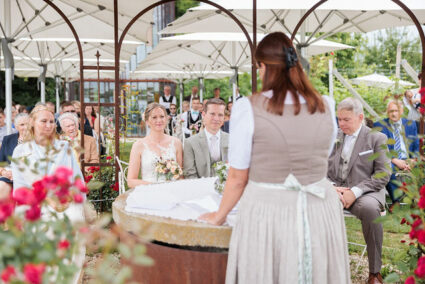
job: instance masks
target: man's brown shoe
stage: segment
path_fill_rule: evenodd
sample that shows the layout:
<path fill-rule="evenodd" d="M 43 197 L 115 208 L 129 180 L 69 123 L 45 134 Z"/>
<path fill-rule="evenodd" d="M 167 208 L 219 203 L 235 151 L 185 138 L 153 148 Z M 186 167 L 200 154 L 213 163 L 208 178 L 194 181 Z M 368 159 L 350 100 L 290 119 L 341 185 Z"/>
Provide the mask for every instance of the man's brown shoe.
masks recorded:
<path fill-rule="evenodd" d="M 377 273 L 369 273 L 368 284 L 383 284 L 383 280 L 382 276 L 379 272 Z"/>

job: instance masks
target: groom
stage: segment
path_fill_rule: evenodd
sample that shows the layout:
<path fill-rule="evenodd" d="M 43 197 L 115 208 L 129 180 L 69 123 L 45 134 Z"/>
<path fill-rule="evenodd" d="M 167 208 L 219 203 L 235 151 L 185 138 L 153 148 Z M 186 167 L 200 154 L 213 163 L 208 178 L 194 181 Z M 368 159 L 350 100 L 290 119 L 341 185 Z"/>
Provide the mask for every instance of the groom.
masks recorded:
<path fill-rule="evenodd" d="M 206 127 L 197 134 L 185 140 L 184 145 L 184 172 L 185 178 L 191 178 L 210 177 L 214 175 L 211 167 L 213 163 L 227 160 L 228 142 L 228 134 L 221 131 L 220 129 L 224 122 L 225 108 L 225 104 L 222 100 L 213 98 L 206 103 L 202 114 L 204 126 Z"/>

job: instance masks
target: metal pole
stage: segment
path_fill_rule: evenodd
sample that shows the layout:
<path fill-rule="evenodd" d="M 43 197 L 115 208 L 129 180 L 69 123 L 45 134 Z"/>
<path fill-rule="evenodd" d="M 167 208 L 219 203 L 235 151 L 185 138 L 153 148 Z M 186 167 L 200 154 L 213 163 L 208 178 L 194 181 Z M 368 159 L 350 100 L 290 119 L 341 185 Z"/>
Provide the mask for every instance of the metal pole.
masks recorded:
<path fill-rule="evenodd" d="M 334 99 L 334 93 L 333 76 L 333 61 L 331 58 L 329 61 L 329 94 L 330 98 Z"/>
<path fill-rule="evenodd" d="M 56 76 L 55 79 L 56 98 L 56 110 L 57 114 L 59 112 L 60 104 L 59 88 L 60 86 L 60 77 L 58 76 Z"/>
<path fill-rule="evenodd" d="M 184 91 L 183 81 L 182 80 L 179 82 L 180 96 L 179 100 L 180 106 L 180 114 L 182 114 L 183 101 Z"/>
<path fill-rule="evenodd" d="M 199 88 L 200 100 L 202 104 L 203 101 L 203 79 L 201 76 L 199 79 L 198 77 L 198 82 Z"/>
<path fill-rule="evenodd" d="M 401 56 L 401 45 L 399 44 L 397 45 L 396 60 L 396 69 L 395 78 L 396 76 L 395 88 L 396 92 L 398 91 L 399 87 L 400 74 Z"/>
<path fill-rule="evenodd" d="M 115 115 L 115 151 L 114 155 L 115 167 L 115 181 L 118 181 L 118 176 L 119 168 L 118 163 L 115 157 L 120 157 L 119 140 L 120 136 L 119 132 L 120 126 L 120 106 L 119 108 L 120 100 L 120 79 L 119 75 L 120 69 L 120 51 L 121 45 L 118 30 L 119 26 L 118 9 L 118 0 L 114 0 L 114 41 L 115 73 L 115 84 L 114 101 L 115 105 L 114 109 Z"/>
<path fill-rule="evenodd" d="M 234 69 L 234 79 L 232 84 L 233 92 L 233 102 L 237 101 L 236 100 L 236 99 L 237 93 L 236 95 L 238 84 L 237 79 L 238 73 L 238 69 L 236 66 Z"/>
<path fill-rule="evenodd" d="M 45 103 L 46 102 L 45 97 L 45 83 L 46 82 L 42 81 L 40 83 L 40 89 L 41 99 L 41 103 Z"/>
<path fill-rule="evenodd" d="M 252 45 L 253 45 L 251 57 L 251 65 L 252 63 L 251 70 L 251 76 L 252 92 L 253 94 L 257 92 L 257 71 L 255 59 L 254 57 L 257 44 L 257 1 L 253 0 L 253 40 Z"/>
<path fill-rule="evenodd" d="M 12 84 L 13 74 L 11 66 L 6 66 L 5 71 L 5 90 L 6 100 L 5 104 L 6 108 L 6 133 L 9 135 L 12 131 Z M 4 22 L 6 37 L 6 42 L 9 36 L 11 36 L 11 0 L 4 0 Z"/>

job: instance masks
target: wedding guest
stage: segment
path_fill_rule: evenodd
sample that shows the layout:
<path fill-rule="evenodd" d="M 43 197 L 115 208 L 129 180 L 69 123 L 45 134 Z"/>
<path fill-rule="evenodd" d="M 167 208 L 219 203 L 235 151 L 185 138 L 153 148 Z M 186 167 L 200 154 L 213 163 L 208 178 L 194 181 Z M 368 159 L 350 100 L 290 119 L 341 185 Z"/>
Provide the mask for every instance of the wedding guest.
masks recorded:
<path fill-rule="evenodd" d="M 221 89 L 218 87 L 217 87 L 213 89 L 213 98 L 222 100 L 224 103 L 224 99 L 223 98 L 222 99 L 220 95 L 221 93 Z"/>
<path fill-rule="evenodd" d="M 106 118 L 102 115 L 100 114 L 99 107 L 97 106 L 93 106 L 94 111 L 96 118 L 95 116 L 93 131 L 93 136 L 95 139 L 97 143 L 96 142 L 97 150 L 102 154 L 100 155 L 105 155 L 106 151 L 106 142 L 104 134 Z"/>
<path fill-rule="evenodd" d="M 2 143 L 3 139 L 7 134 L 7 126 L 5 122 L 5 114 L 3 110 L 3 109 L 0 108 L 0 144 Z M 12 128 L 12 133 L 16 133 L 16 129 L 14 128 Z"/>
<path fill-rule="evenodd" d="M 221 128 L 222 131 L 226 133 L 229 133 L 230 129 L 230 112 L 227 110 L 225 110 L 225 117 L 223 125 Z"/>
<path fill-rule="evenodd" d="M 60 114 L 67 113 L 74 113 L 78 115 L 78 119 L 80 117 L 77 112 L 73 103 L 68 101 L 64 101 L 63 103 L 62 101 L 61 107 Z M 93 136 L 93 131 L 89 124 L 85 123 L 84 126 L 84 134 L 89 136 Z M 57 128 L 56 130 L 59 135 L 62 132 L 61 127 L 58 121 L 55 123 L 57 124 Z"/>
<path fill-rule="evenodd" d="M 419 111 L 419 108 L 421 99 L 421 95 L 418 93 L 414 94 L 412 91 L 408 90 L 404 92 L 403 101 L 404 106 L 408 109 L 408 112 L 407 119 L 415 122 L 417 127 L 418 130 L 419 128 L 419 122 L 421 115 Z"/>
<path fill-rule="evenodd" d="M 184 97 L 184 100 L 187 101 L 191 104 L 192 104 L 192 99 L 195 97 L 199 97 L 198 94 L 198 88 L 197 86 L 193 86 L 191 90 L 191 94 L 188 96 Z"/>
<path fill-rule="evenodd" d="M 177 137 L 181 141 L 183 141 L 183 134 L 182 130 L 184 121 L 182 119 L 182 115 L 186 112 L 190 110 L 190 103 L 187 101 L 183 101 L 182 106 L 182 113 L 177 115 L 176 119 L 175 132 L 174 130 L 173 136 Z"/>
<path fill-rule="evenodd" d="M 68 142 L 56 139 L 56 127 L 54 115 L 45 105 L 39 105 L 34 108 L 30 114 L 27 133 L 23 143 L 17 146 L 14 151 L 11 164 L 13 179 L 13 187 L 18 188 L 23 187 L 32 188 L 32 184 L 46 175 L 52 175 L 58 167 L 66 167 L 72 169 L 73 174 L 72 177 L 74 181 L 77 178 L 83 178 L 78 162 L 73 154 Z M 65 215 L 69 218 L 72 224 L 85 221 L 83 206 L 82 204 L 71 203 L 61 204 L 52 200 L 47 199 L 49 206 L 42 208 L 43 219 L 48 220 L 52 211 L 61 218 Z M 78 283 L 82 270 L 85 258 L 85 249 L 84 245 L 80 245 L 78 250 L 73 254 L 73 262 L 79 269 L 75 274 L 73 279 L 70 283 Z"/>
<path fill-rule="evenodd" d="M 232 232 L 227 265 L 226 283 L 350 283 L 350 272 L 344 220 L 341 204 L 337 193 L 326 177 L 328 155 L 333 145 L 336 130 L 333 101 L 329 98 L 322 97 L 307 79 L 291 41 L 286 35 L 280 32 L 267 34 L 259 44 L 255 53 L 255 59 L 259 68 L 259 75 L 262 82 L 262 90 L 260 94 L 255 94 L 249 98 L 245 97 L 235 103 L 231 116 L 229 146 L 229 158 L 230 166 L 222 200 L 218 212 L 203 214 L 200 218 L 214 225 L 224 224 L 227 215 L 239 200 L 237 220 Z"/>
<path fill-rule="evenodd" d="M 397 171 L 404 171 L 409 172 L 415 159 L 419 157 L 419 144 L 418 133 L 416 125 L 413 121 L 401 117 L 403 113 L 403 107 L 399 101 L 390 101 L 387 106 L 387 118 L 375 123 L 374 126 L 378 128 L 382 133 L 386 135 L 388 139 L 392 139 L 396 142 L 388 144 L 388 148 L 390 152 L 394 151 L 398 154 L 392 156 L 391 162 L 392 172 L 390 180 L 386 187 L 393 203 L 394 204 L 399 202 L 399 198 L 394 195 L 394 193 L 398 186 L 395 182 L 397 180 L 396 175 Z"/>
<path fill-rule="evenodd" d="M 18 109 L 18 113 L 27 113 L 28 115 L 27 107 L 24 105 L 20 105 L 20 107 Z"/>
<path fill-rule="evenodd" d="M 10 158 L 13 154 L 13 152 L 17 145 L 22 143 L 25 136 L 28 123 L 28 114 L 24 113 L 19 113 L 15 118 L 14 123 L 18 133 L 11 134 L 4 137 L 3 142 L 0 149 L 0 162 L 9 164 L 5 166 L 0 167 L 0 192 L 9 192 L 12 188 L 12 172 L 9 165 L 11 164 Z"/>
<path fill-rule="evenodd" d="M 94 123 L 96 119 L 96 114 L 94 110 L 93 106 L 86 106 L 85 109 L 85 119 L 88 123 L 89 126 L 93 129 L 94 129 Z"/>
<path fill-rule="evenodd" d="M 381 258 L 382 254 L 383 228 L 381 223 L 375 222 L 376 218 L 380 217 L 385 205 L 385 186 L 388 182 L 390 177 L 388 152 L 386 148 L 387 138 L 380 132 L 373 131 L 368 127 L 363 125 L 364 114 L 362 104 L 355 98 L 346 98 L 338 105 L 337 115 L 340 128 L 334 148 L 329 158 L 328 171 L 328 177 L 335 185 L 344 207 L 361 220 L 363 233 L 367 246 L 369 265 L 369 274 L 368 283 L 383 283 L 382 277 L 380 273 L 382 262 Z M 370 159 L 374 154 L 378 154 L 375 159 Z"/>
<path fill-rule="evenodd" d="M 183 101 L 182 106 L 182 113 L 186 112 L 190 110 L 190 102 L 188 101 Z"/>
<path fill-rule="evenodd" d="M 198 97 L 194 97 L 192 100 L 192 106 L 191 110 L 186 112 L 181 115 L 182 125 L 182 130 L 185 136 L 185 138 L 189 138 L 189 137 L 198 133 L 199 132 L 202 125 L 202 114 L 199 112 L 201 105 L 200 99 Z"/>
<path fill-rule="evenodd" d="M 55 107 L 54 103 L 50 102 L 46 102 L 46 106 L 48 107 L 49 111 L 50 111 L 55 114 Z"/>
<path fill-rule="evenodd" d="M 150 103 L 146 109 L 144 115 L 145 120 L 150 129 L 149 134 L 145 137 L 140 139 L 134 143 L 131 150 L 127 178 L 128 187 L 133 188 L 139 185 L 144 185 L 159 182 L 157 174 L 155 170 L 156 164 L 160 157 L 165 160 L 174 160 L 182 167 L 183 154 L 182 145 L 180 140 L 164 133 L 167 126 L 167 116 L 166 109 L 161 105 L 157 103 Z M 141 177 L 139 180 L 139 174 Z"/>
<path fill-rule="evenodd" d="M 165 85 L 164 88 L 164 93 L 159 99 L 159 103 L 165 107 L 167 111 L 167 114 L 170 114 L 170 105 L 172 104 L 176 105 L 177 103 L 176 97 L 175 96 L 171 94 L 171 88 L 169 85 Z"/>
<path fill-rule="evenodd" d="M 169 135 L 174 136 L 175 130 L 177 123 L 177 108 L 176 104 L 170 104 L 169 113 L 170 111 L 169 116 L 168 131 Z"/>
<path fill-rule="evenodd" d="M 80 161 L 80 154 L 81 154 L 79 149 L 81 144 L 81 133 L 78 129 L 79 122 L 78 118 L 75 114 L 71 113 L 65 113 L 59 116 L 58 120 L 61 126 L 63 132 L 59 139 L 63 140 L 68 141 L 70 145 L 74 152 L 76 158 Z M 95 139 L 92 137 L 87 135 L 83 135 L 84 139 L 84 161 L 87 163 L 99 163 L 99 157 L 98 153 Z"/>
<path fill-rule="evenodd" d="M 226 108 L 229 112 L 231 114 L 232 109 L 233 105 L 233 103 L 231 100 L 229 103 L 228 101 Z"/>
<path fill-rule="evenodd" d="M 204 126 L 204 129 L 197 134 L 185 140 L 184 149 L 184 172 L 185 178 L 193 178 L 210 177 L 215 175 L 212 165 L 219 161 L 223 161 L 227 162 L 228 140 L 228 134 L 221 131 L 220 129 L 223 124 L 224 120 L 225 103 L 221 100 L 213 98 L 215 99 L 209 99 L 205 106 L 205 110 L 202 114 Z"/>

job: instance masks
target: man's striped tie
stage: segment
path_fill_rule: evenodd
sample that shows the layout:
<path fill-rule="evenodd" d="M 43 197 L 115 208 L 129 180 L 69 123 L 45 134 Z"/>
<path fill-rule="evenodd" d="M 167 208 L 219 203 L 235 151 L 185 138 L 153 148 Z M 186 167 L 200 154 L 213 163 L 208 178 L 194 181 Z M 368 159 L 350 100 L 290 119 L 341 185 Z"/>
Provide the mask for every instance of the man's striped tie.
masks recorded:
<path fill-rule="evenodd" d="M 398 158 L 400 159 L 404 158 L 403 152 L 401 147 L 401 143 L 400 139 L 401 139 L 400 135 L 399 126 L 400 124 L 397 122 L 396 121 L 393 125 L 394 129 L 394 138 L 395 142 L 394 149 L 398 154 Z"/>

